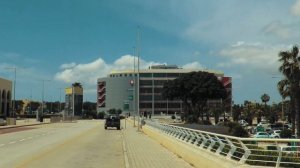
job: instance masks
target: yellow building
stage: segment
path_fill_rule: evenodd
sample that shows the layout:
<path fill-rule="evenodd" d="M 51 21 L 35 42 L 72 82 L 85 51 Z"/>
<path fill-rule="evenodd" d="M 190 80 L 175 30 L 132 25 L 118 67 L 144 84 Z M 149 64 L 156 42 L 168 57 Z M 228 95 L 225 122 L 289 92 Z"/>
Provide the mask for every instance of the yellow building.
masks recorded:
<path fill-rule="evenodd" d="M 82 116 L 83 97 L 83 89 L 80 83 L 73 83 L 72 86 L 65 89 L 65 115 L 68 116 Z"/>

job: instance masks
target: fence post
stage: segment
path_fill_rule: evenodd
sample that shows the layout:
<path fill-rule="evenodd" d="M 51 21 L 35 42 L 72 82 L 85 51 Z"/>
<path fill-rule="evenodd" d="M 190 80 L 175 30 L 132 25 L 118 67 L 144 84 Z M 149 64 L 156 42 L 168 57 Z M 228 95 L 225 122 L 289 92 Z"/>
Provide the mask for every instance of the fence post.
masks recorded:
<path fill-rule="evenodd" d="M 243 156 L 240 160 L 239 162 L 240 164 L 244 164 L 247 160 L 249 156 L 251 153 L 251 152 L 245 144 L 240 140 L 238 140 L 240 143 L 245 152 Z"/>

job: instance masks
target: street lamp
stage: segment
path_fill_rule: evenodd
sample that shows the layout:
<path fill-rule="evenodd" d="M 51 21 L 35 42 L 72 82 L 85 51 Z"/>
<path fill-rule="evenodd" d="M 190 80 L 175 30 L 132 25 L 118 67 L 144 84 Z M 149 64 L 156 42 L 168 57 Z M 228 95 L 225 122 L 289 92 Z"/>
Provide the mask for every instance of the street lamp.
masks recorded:
<path fill-rule="evenodd" d="M 50 82 L 50 80 L 42 80 L 42 114 L 40 115 L 43 115 L 44 111 L 44 88 L 45 86 L 44 87 L 45 83 L 44 85 L 45 81 L 48 82 Z M 39 117 L 38 113 L 37 111 L 36 116 L 37 122 Z"/>
<path fill-rule="evenodd" d="M 13 91 L 14 89 L 13 94 L 14 92 L 14 97 L 13 100 L 14 98 L 13 105 L 13 110 L 12 115 L 14 118 L 15 114 L 15 109 L 16 111 L 15 104 L 15 95 L 16 91 L 15 93 L 16 89 L 16 69 L 18 68 L 14 67 L 9 67 L 4 69 L 10 70 L 14 70 L 14 83 L 13 87 L 14 85 Z"/>

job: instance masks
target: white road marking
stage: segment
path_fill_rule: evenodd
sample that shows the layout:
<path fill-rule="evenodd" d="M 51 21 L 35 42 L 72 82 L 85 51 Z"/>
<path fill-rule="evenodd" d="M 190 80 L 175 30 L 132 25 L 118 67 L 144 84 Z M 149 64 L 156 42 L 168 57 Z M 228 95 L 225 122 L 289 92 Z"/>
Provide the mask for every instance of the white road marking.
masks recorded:
<path fill-rule="evenodd" d="M 42 134 L 43 136 L 47 134 Z"/>
<path fill-rule="evenodd" d="M 1 147 L 5 146 L 5 144 L 0 144 L 0 148 Z"/>
<path fill-rule="evenodd" d="M 26 139 L 20 139 L 22 140 L 18 140 L 21 142 L 25 140 Z"/>
<path fill-rule="evenodd" d="M 28 137 L 27 139 L 32 139 L 32 137 Z"/>
<path fill-rule="evenodd" d="M 9 144 L 13 144 L 17 142 L 16 141 L 13 141 L 9 142 Z"/>

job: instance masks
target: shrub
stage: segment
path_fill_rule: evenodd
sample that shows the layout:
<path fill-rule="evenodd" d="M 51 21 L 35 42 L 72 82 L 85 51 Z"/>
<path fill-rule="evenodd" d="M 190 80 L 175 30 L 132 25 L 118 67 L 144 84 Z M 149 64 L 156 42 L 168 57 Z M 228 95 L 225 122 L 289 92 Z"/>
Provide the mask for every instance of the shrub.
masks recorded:
<path fill-rule="evenodd" d="M 232 128 L 232 134 L 233 136 L 242 137 L 249 137 L 249 134 L 248 133 L 242 126 L 238 125 Z"/>
<path fill-rule="evenodd" d="M 198 123 L 198 124 L 203 125 L 212 125 L 212 123 L 210 121 L 206 120 L 200 120 Z"/>
<path fill-rule="evenodd" d="M 100 119 L 104 119 L 105 113 L 104 111 L 98 113 L 98 118 Z"/>
<path fill-rule="evenodd" d="M 223 124 L 228 127 L 229 127 L 229 132 L 231 133 L 235 127 L 240 126 L 238 123 L 234 122 L 230 122 Z"/>
<path fill-rule="evenodd" d="M 283 129 L 285 130 L 281 131 L 280 136 L 282 138 L 291 138 L 292 134 L 292 131 L 288 129 Z"/>

